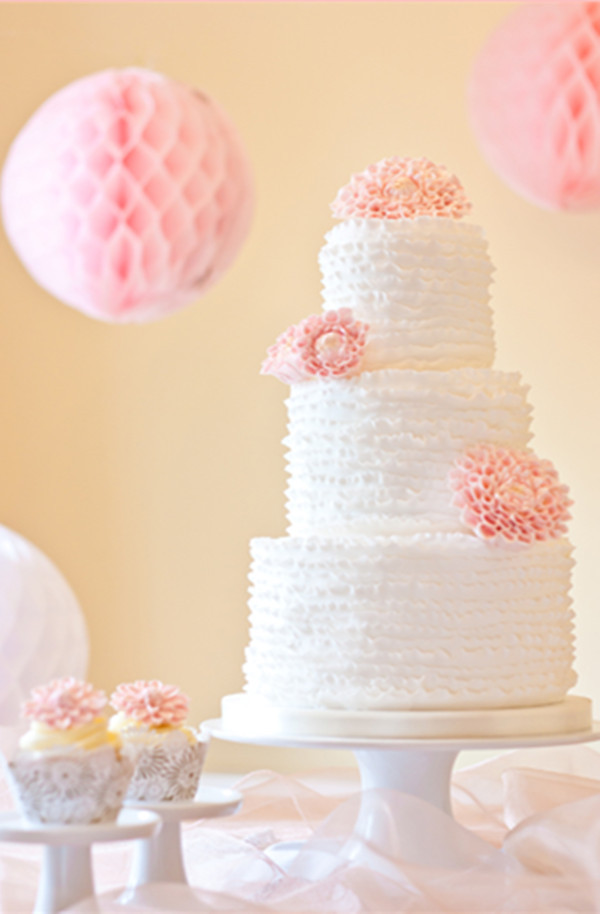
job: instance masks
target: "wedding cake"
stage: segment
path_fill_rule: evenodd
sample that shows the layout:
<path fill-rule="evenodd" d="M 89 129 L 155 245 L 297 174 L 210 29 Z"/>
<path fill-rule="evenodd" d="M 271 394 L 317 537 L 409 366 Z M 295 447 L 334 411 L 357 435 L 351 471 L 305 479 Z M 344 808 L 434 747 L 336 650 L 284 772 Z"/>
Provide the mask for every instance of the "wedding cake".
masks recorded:
<path fill-rule="evenodd" d="M 530 450 L 531 409 L 520 374 L 493 370 L 494 343 L 489 291 L 493 269 L 482 229 L 463 220 L 471 207 L 457 178 L 427 160 L 392 157 L 369 167 L 340 190 L 331 208 L 340 222 L 328 233 L 319 258 L 323 281 L 323 311 L 288 329 L 270 349 L 262 370 L 290 384 L 287 495 L 288 536 L 252 540 L 250 636 L 245 665 L 245 693 L 223 699 L 225 726 L 269 732 L 422 736 L 485 731 L 492 709 L 496 728 L 519 726 L 524 733 L 586 729 L 590 719 L 589 701 L 564 698 L 576 679 L 573 669 L 573 618 L 570 596 L 572 548 L 565 534 L 571 501 L 553 466 Z"/>

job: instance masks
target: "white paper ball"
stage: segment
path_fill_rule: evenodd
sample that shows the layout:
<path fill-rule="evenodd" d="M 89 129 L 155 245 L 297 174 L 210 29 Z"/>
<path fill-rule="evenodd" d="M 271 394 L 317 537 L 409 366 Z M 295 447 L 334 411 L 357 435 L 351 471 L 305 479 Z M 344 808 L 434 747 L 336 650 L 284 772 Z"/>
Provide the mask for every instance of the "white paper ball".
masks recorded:
<path fill-rule="evenodd" d="M 0 525 L 0 727 L 13 727 L 18 725 L 21 705 L 32 688 L 52 679 L 70 675 L 84 679 L 88 663 L 89 649 L 87 629 L 79 604 L 66 580 L 54 565 L 42 552 L 20 535 Z"/>

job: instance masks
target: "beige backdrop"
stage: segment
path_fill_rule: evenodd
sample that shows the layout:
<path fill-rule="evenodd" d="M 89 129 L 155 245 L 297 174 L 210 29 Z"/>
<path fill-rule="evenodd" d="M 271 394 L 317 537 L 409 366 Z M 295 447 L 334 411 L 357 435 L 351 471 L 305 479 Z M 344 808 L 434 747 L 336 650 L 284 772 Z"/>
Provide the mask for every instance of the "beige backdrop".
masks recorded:
<path fill-rule="evenodd" d="M 351 173 L 388 154 L 427 155 L 460 175 L 475 205 L 473 218 L 485 226 L 497 269 L 494 293 L 499 368 L 520 370 L 531 385 L 538 453 L 553 458 L 577 501 L 572 529 L 578 560 L 574 591 L 578 620 L 579 689 L 600 701 L 598 520 L 600 516 L 598 397 L 600 327 L 598 246 L 600 215 L 549 214 L 523 201 L 506 188 L 483 161 L 469 128 L 465 110 L 465 84 L 476 50 L 514 4 L 446 3 L 210 3 L 106 5 L 1 4 L 0 9 L 1 155 L 29 115 L 48 95 L 75 78 L 107 67 L 146 66 L 202 88 L 222 103 L 240 128 L 254 166 L 258 202 L 252 236 L 232 271 L 201 301 L 169 319 L 146 326 L 109 327 L 71 311 L 38 288 L 22 268 L 3 236 L 0 241 L 0 426 L 2 430 L 0 521 L 30 538 L 58 564 L 72 584 L 86 613 L 92 638 L 91 678 L 107 690 L 122 679 L 156 677 L 178 683 L 192 695 L 195 720 L 218 714 L 220 695 L 239 690 L 247 623 L 246 596 L 247 542 L 254 535 L 278 535 L 284 531 L 284 385 L 257 374 L 265 349 L 288 324 L 320 309 L 317 251 L 331 222 L 327 205 Z M 337 756 L 213 745 L 208 767 L 242 771 L 263 766 L 286 769 L 338 762 Z"/>

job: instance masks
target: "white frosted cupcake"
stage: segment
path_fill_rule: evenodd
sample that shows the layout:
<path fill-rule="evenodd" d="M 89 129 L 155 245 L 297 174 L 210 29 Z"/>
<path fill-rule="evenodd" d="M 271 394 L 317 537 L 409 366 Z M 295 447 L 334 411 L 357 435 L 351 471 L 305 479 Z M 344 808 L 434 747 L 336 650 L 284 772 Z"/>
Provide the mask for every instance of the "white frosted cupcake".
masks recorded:
<path fill-rule="evenodd" d="M 121 738 L 124 750 L 133 761 L 135 768 L 127 793 L 127 800 L 153 802 L 175 802 L 193 799 L 196 793 L 207 748 L 207 740 L 201 738 L 186 722 L 190 699 L 174 685 L 166 685 L 157 680 L 147 681 L 140 680 L 119 685 L 111 697 L 111 703 L 118 713 L 110 719 L 109 729 Z"/>
<path fill-rule="evenodd" d="M 107 701 L 105 693 L 94 689 L 91 684 L 69 677 L 53 681 L 32 691 L 29 699 L 23 706 L 23 718 L 30 720 L 30 727 L 21 739 L 16 754 L 7 764 L 19 804 L 26 818 L 34 823 L 59 824 L 86 824 L 113 821 L 121 808 L 133 767 L 131 761 L 122 754 L 118 735 L 109 732 L 105 712 Z"/>

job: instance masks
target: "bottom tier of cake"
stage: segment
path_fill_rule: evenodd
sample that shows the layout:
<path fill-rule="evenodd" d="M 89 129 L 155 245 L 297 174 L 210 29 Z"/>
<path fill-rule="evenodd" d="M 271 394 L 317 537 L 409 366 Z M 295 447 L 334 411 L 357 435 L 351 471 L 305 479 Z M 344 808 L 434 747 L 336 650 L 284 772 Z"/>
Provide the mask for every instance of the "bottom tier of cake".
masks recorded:
<path fill-rule="evenodd" d="M 542 705 L 560 701 L 576 681 L 573 665 L 573 618 L 569 593 L 572 563 L 570 543 L 564 538 L 525 546 L 488 544 L 466 533 L 409 536 L 333 538 L 304 537 L 260 538 L 252 540 L 250 639 L 245 662 L 246 692 L 285 707 L 316 709 L 385 710 L 499 708 Z"/>

